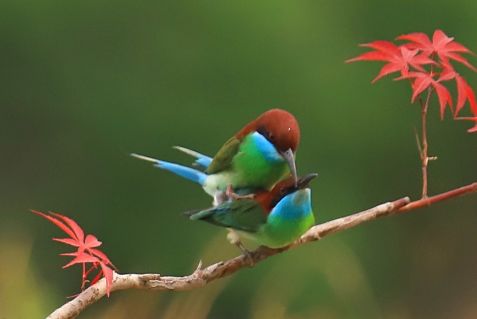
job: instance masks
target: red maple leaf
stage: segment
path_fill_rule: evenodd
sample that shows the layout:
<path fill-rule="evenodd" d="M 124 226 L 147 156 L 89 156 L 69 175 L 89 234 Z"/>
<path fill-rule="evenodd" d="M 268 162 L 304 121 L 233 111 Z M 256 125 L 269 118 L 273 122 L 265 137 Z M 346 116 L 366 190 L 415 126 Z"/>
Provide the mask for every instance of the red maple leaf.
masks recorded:
<path fill-rule="evenodd" d="M 455 115 L 457 115 L 464 106 L 467 100 L 470 106 L 473 113 L 477 115 L 477 104 L 475 94 L 473 90 L 463 77 L 456 73 L 455 80 L 456 78 L 457 90 L 458 96 L 456 106 Z"/>
<path fill-rule="evenodd" d="M 361 47 L 368 47 L 374 49 L 374 51 L 367 52 L 359 56 L 345 61 L 348 63 L 359 61 L 381 61 L 388 62 L 381 69 L 377 77 L 371 82 L 375 82 L 386 75 L 396 72 L 401 72 L 402 77 L 408 74 L 410 66 L 419 71 L 424 71 L 422 65 L 430 64 L 434 64 L 436 63 L 425 54 L 419 54 L 419 49 L 410 49 L 405 46 L 397 46 L 393 43 L 388 41 L 375 41 L 370 43 L 362 44 Z"/>
<path fill-rule="evenodd" d="M 451 73 L 442 73 L 438 80 L 434 80 L 435 73 L 417 72 L 408 72 L 410 73 L 397 79 L 404 79 L 409 78 L 414 79 L 412 83 L 413 94 L 411 99 L 412 103 L 423 91 L 427 89 L 431 86 L 436 92 L 439 101 L 440 107 L 440 112 L 441 118 L 443 118 L 446 106 L 452 107 L 453 104 L 451 95 L 448 89 L 442 84 L 439 82 L 450 80 L 455 76 Z"/>
<path fill-rule="evenodd" d="M 461 44 L 455 41 L 453 37 L 448 37 L 443 31 L 438 29 L 433 33 L 432 42 L 425 33 L 419 33 L 421 32 L 407 34 L 397 37 L 398 40 L 406 40 L 412 42 L 409 44 L 405 44 L 410 48 L 418 49 L 428 56 L 435 54 L 439 57 L 442 62 L 446 63 L 450 60 L 454 60 L 466 66 L 474 71 L 477 71 L 477 69 L 465 58 L 460 54 L 467 53 L 472 53 L 471 51 Z"/>
<path fill-rule="evenodd" d="M 464 78 L 457 73 L 450 61 L 456 61 L 477 72 L 477 70 L 462 54 L 473 53 L 464 46 L 445 34 L 442 30 L 436 30 L 431 39 L 424 33 L 418 32 L 401 35 L 396 39 L 408 41 L 400 45 L 387 41 L 376 41 L 361 45 L 361 46 L 373 49 L 345 62 L 368 61 L 377 61 L 386 62 L 373 82 L 389 74 L 400 72 L 400 76 L 396 80 L 409 79 L 412 89 L 412 102 L 425 91 L 429 89 L 429 94 L 435 92 L 439 101 L 441 118 L 443 118 L 447 105 L 452 109 L 453 103 L 446 81 L 455 80 L 457 86 L 456 107 L 453 113 L 455 119 L 465 119 L 477 122 L 477 102 L 474 90 L 470 86 Z M 474 117 L 457 118 L 457 116 L 464 107 L 467 101 Z M 477 123 L 475 127 L 471 128 L 468 132 L 477 132 Z"/>
<path fill-rule="evenodd" d="M 476 126 L 468 130 L 468 132 L 477 132 L 477 102 L 474 90 L 461 75 L 450 69 L 444 69 L 447 75 L 444 80 L 455 79 L 457 88 L 457 97 L 456 108 L 453 116 L 457 119 L 471 120 L 476 122 Z M 464 108 L 466 102 L 468 102 L 471 110 L 475 117 L 457 117 L 458 113 Z M 442 74 L 440 78 L 443 78 Z"/>
<path fill-rule="evenodd" d="M 47 214 L 37 211 L 32 210 L 32 212 L 50 221 L 66 233 L 70 238 L 53 238 L 54 241 L 60 242 L 78 248 L 73 252 L 63 253 L 59 255 L 75 257 L 62 268 L 67 268 L 77 264 L 82 264 L 82 290 L 89 281 L 87 276 L 95 270 L 99 270 L 91 283 L 92 285 L 104 276 L 106 281 L 106 291 L 109 296 L 113 279 L 113 274 L 116 268 L 105 254 L 97 248 L 102 244 L 94 235 L 89 234 L 85 236 L 84 232 L 80 226 L 72 219 L 66 216 L 56 213 L 50 212 Z"/>

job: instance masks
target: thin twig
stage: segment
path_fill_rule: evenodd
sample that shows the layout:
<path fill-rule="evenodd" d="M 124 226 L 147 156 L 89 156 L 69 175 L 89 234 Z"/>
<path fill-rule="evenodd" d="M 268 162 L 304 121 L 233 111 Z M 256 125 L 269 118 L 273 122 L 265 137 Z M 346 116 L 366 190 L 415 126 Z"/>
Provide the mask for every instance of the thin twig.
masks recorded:
<path fill-rule="evenodd" d="M 165 276 L 158 274 L 119 274 L 115 273 L 111 291 L 131 289 L 166 290 L 189 290 L 201 287 L 214 280 L 228 276 L 245 267 L 252 267 L 257 263 L 272 256 L 297 247 L 306 243 L 319 240 L 328 235 L 345 230 L 369 221 L 386 216 L 404 213 L 460 196 L 477 192 L 477 182 L 437 195 L 412 202 L 406 197 L 390 202 L 382 204 L 364 211 L 317 225 L 308 230 L 299 240 L 289 246 L 278 249 L 271 249 L 263 246 L 252 252 L 250 256 L 241 255 L 226 261 L 221 261 L 202 269 L 201 262 L 191 275 L 181 277 Z M 46 319 L 71 319 L 79 315 L 83 310 L 103 297 L 106 293 L 106 284 L 104 278 L 82 292 L 75 298 L 62 306 L 49 315 Z"/>
<path fill-rule="evenodd" d="M 414 201 L 402 207 L 398 211 L 398 213 L 402 213 L 406 212 L 420 208 L 429 206 L 438 202 L 444 201 L 453 198 L 476 192 L 477 192 L 477 182 L 458 188 L 436 195 L 426 198 Z"/>
<path fill-rule="evenodd" d="M 422 149 L 419 135 L 416 128 L 414 126 L 414 130 L 416 142 L 418 150 L 418 152 L 421 159 L 422 156 Z"/>
<path fill-rule="evenodd" d="M 432 91 L 431 85 L 427 90 L 427 95 L 424 103 L 421 97 L 419 100 L 421 105 L 421 141 L 419 149 L 420 153 L 421 164 L 422 176 L 422 198 L 428 198 L 428 174 L 427 170 L 429 159 L 428 152 L 427 129 L 427 114 L 430 98 Z"/>

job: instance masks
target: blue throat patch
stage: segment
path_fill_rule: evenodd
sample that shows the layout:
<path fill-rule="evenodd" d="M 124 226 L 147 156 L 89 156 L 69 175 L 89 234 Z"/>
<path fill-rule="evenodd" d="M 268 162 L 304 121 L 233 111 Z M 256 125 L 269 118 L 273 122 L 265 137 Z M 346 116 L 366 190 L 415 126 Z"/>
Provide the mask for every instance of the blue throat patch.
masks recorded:
<path fill-rule="evenodd" d="M 258 151 L 262 154 L 267 161 L 274 162 L 284 161 L 284 160 L 280 153 L 276 150 L 275 146 L 262 135 L 257 132 L 255 132 L 251 134 L 252 141 L 254 142 L 257 147 Z"/>

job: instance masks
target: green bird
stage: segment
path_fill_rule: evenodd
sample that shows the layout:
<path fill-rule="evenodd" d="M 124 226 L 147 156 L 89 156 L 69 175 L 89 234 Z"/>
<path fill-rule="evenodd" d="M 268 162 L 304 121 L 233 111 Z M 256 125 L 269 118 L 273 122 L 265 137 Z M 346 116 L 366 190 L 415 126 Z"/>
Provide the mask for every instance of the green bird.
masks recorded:
<path fill-rule="evenodd" d="M 277 109 L 271 109 L 246 125 L 223 145 L 213 158 L 204 155 L 181 147 L 175 147 L 197 158 L 196 163 L 205 171 L 132 153 L 131 155 L 137 158 L 153 162 L 154 166 L 168 171 L 201 185 L 205 191 L 213 197 L 216 204 L 222 202 L 227 198 L 241 198 L 235 192 L 242 194 L 252 193 L 258 190 L 270 190 L 277 182 L 291 174 L 295 183 L 297 179 L 295 160 L 295 155 L 300 139 L 300 127 L 294 116 L 285 110 Z"/>
<path fill-rule="evenodd" d="M 311 205 L 311 191 L 307 184 L 318 175 L 313 173 L 298 179 L 296 184 L 293 178 L 288 178 L 275 185 L 271 191 L 263 191 L 256 193 L 254 199 L 242 199 L 226 201 L 215 207 L 203 210 L 186 213 L 191 220 L 200 220 L 230 229 L 237 233 L 239 237 L 229 236 L 230 241 L 246 252 L 240 241 L 240 237 L 251 239 L 261 245 L 276 248 L 287 246 L 297 239 L 314 224 L 315 220 Z"/>

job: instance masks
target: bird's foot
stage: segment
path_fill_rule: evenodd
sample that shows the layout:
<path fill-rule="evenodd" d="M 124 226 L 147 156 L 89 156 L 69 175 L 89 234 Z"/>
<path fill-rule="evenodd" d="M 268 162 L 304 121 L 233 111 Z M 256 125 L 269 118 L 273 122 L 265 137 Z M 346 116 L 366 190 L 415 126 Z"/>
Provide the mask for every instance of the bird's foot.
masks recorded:
<path fill-rule="evenodd" d="M 250 267 L 252 267 L 255 265 L 255 261 L 253 256 L 253 252 L 247 249 L 246 248 L 240 241 L 236 246 L 241 250 L 243 257 L 244 255 Z"/>
<path fill-rule="evenodd" d="M 232 186 L 230 185 L 228 185 L 225 193 L 228 198 L 233 200 L 250 199 L 254 199 L 255 195 L 254 194 L 240 195 L 234 192 Z"/>
<path fill-rule="evenodd" d="M 231 229 L 229 229 L 229 233 L 227 234 L 227 238 L 230 243 L 235 246 L 238 247 L 247 260 L 247 261 L 251 268 L 255 265 L 255 261 L 253 257 L 253 253 L 245 247 L 241 241 L 239 236 L 236 232 Z"/>

